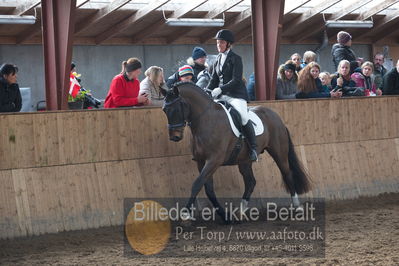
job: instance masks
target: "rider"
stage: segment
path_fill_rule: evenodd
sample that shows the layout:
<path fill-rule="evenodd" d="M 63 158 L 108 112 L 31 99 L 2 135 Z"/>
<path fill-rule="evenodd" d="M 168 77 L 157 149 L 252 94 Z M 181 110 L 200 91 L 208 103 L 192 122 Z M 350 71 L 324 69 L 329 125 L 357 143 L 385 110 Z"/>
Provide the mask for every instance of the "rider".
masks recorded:
<path fill-rule="evenodd" d="M 212 97 L 216 98 L 220 96 L 221 100 L 226 101 L 236 109 L 240 114 L 243 127 L 243 132 L 249 143 L 250 147 L 250 159 L 257 162 L 256 139 L 252 123 L 249 119 L 247 106 L 248 96 L 246 88 L 242 78 L 243 78 L 243 66 L 241 57 L 232 51 L 231 48 L 234 41 L 234 35 L 232 31 L 223 29 L 218 31 L 214 39 L 217 39 L 217 47 L 219 54 L 214 64 L 212 77 L 208 86 L 208 89 L 212 91 Z"/>

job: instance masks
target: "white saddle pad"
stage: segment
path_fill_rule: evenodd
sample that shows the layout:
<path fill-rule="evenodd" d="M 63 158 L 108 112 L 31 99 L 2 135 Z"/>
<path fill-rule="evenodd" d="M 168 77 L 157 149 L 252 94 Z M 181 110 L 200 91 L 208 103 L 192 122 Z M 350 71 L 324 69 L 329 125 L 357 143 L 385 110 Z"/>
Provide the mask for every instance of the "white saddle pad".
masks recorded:
<path fill-rule="evenodd" d="M 253 123 L 255 134 L 257 136 L 263 134 L 264 130 L 264 126 L 261 120 L 254 112 L 250 111 L 249 112 L 249 121 L 250 119 Z M 240 136 L 240 132 L 239 131 L 235 125 L 232 118 L 230 113 L 227 109 L 223 104 L 219 103 L 222 106 L 226 113 L 230 123 L 231 128 L 236 137 L 238 137 Z"/>

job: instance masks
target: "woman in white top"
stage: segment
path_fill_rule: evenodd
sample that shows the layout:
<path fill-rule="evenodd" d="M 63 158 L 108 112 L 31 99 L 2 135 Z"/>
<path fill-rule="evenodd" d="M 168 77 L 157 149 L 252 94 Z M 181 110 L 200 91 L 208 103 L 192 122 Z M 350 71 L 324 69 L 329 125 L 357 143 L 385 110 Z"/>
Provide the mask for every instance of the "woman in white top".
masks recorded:
<path fill-rule="evenodd" d="M 156 106 L 162 106 L 163 104 L 164 96 L 160 93 L 160 88 L 164 86 L 165 82 L 164 79 L 163 70 L 161 67 L 155 66 L 151 66 L 144 73 L 146 77 L 145 79 L 141 81 L 140 86 L 140 94 L 145 92 L 148 96 L 149 102 L 150 100 L 149 105 Z"/>

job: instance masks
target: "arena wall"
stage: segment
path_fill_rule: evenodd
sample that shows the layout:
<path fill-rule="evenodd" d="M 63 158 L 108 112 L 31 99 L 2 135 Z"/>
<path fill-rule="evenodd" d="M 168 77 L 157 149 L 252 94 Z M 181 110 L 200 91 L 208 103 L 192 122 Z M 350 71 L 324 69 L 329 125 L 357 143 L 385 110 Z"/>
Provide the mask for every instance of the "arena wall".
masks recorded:
<path fill-rule="evenodd" d="M 189 147 L 189 129 L 181 143 L 173 143 L 168 140 L 165 116 L 160 108 L 132 108 L 126 109 L 8 114 L 0 114 L 0 238 L 10 238 L 123 224 L 123 199 L 127 197 L 188 197 L 192 183 L 197 174 L 195 163 L 191 159 Z M 314 189 L 303 197 L 324 197 L 329 200 L 346 199 L 399 191 L 399 97 L 388 97 L 384 96 L 333 100 L 278 101 L 257 103 L 268 107 L 280 114 L 290 131 L 298 154 L 311 176 Z M 257 184 L 253 197 L 284 197 L 288 195 L 283 188 L 280 173 L 269 155 L 265 153 L 254 167 Z M 215 189 L 218 196 L 241 196 L 243 192 L 243 182 L 236 167 L 221 167 L 215 176 Z"/>

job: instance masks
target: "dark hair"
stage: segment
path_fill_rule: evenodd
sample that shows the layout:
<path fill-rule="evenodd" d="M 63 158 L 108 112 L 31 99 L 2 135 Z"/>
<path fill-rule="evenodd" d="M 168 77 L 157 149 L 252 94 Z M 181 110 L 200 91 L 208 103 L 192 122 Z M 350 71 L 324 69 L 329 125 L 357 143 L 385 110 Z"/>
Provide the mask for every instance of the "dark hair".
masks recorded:
<path fill-rule="evenodd" d="M 18 67 L 16 65 L 12 64 L 2 64 L 0 68 L 0 72 L 1 76 L 5 75 L 9 75 L 11 74 L 13 75 L 18 72 Z"/>
<path fill-rule="evenodd" d="M 130 58 L 126 61 L 123 61 L 122 64 L 121 74 L 125 73 L 126 72 L 130 72 L 143 67 L 139 59 L 137 58 Z"/>

